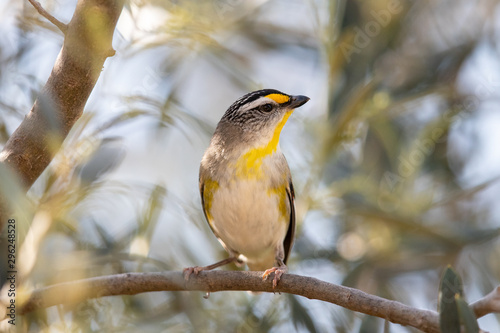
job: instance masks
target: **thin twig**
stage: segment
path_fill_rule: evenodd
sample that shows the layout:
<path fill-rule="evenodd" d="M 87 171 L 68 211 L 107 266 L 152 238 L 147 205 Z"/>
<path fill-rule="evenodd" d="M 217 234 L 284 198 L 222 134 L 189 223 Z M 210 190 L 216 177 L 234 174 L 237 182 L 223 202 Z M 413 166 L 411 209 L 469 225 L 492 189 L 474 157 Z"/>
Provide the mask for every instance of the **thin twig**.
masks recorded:
<path fill-rule="evenodd" d="M 479 300 L 471 304 L 471 306 L 474 311 L 477 318 L 479 318 L 487 314 L 492 313 L 500 313 L 500 286 L 498 286 L 487 295 Z"/>
<path fill-rule="evenodd" d="M 52 23 L 57 27 L 64 33 L 62 34 L 66 34 L 66 33 L 68 26 L 57 19 L 45 10 L 38 1 L 34 0 L 28 0 L 38 12 L 40 14 Z"/>

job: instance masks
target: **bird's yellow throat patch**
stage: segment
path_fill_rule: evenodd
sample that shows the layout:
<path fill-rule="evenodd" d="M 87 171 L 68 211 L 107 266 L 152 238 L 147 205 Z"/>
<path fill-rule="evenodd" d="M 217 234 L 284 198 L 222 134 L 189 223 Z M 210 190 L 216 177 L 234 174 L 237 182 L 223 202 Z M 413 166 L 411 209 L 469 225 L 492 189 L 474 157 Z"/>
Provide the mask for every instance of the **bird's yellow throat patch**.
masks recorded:
<path fill-rule="evenodd" d="M 291 110 L 285 113 L 285 114 L 274 130 L 271 140 L 264 146 L 251 149 L 238 159 L 235 166 L 236 170 L 236 176 L 245 179 L 262 179 L 264 176 L 263 172 L 261 168 L 264 158 L 272 153 L 276 152 L 279 141 L 281 130 L 294 110 Z M 284 96 L 285 95 L 271 94 L 272 95 Z M 271 96 L 269 95 L 265 97 Z"/>
<path fill-rule="evenodd" d="M 273 100 L 279 104 L 285 103 L 289 101 L 290 99 L 290 97 L 282 94 L 272 93 L 274 94 L 269 94 L 265 96 L 265 97 L 269 98 Z"/>

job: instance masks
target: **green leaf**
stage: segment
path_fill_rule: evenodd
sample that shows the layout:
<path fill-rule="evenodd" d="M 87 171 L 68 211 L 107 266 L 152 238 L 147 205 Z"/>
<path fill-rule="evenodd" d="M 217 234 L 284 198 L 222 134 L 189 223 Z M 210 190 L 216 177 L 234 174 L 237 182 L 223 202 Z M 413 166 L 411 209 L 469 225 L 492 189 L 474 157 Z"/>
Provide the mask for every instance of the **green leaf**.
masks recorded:
<path fill-rule="evenodd" d="M 449 265 L 445 271 L 441 280 L 439 295 L 439 304 L 440 326 L 442 333 L 460 333 L 460 323 L 456 300 L 456 296 L 463 297 L 463 288 L 461 280 L 458 274 Z"/>
<path fill-rule="evenodd" d="M 479 328 L 478 323 L 475 315 L 463 297 L 456 295 L 455 299 L 457 306 L 460 321 L 464 326 L 466 333 L 479 333 Z"/>

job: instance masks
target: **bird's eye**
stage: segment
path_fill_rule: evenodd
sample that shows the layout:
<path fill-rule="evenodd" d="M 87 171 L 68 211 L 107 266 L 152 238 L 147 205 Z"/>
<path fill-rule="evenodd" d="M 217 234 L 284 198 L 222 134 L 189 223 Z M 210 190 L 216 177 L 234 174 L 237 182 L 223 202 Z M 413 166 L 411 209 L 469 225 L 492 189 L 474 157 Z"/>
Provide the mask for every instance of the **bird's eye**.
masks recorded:
<path fill-rule="evenodd" d="M 265 104 L 260 107 L 261 111 L 268 112 L 270 112 L 273 108 L 274 107 L 270 104 Z"/>

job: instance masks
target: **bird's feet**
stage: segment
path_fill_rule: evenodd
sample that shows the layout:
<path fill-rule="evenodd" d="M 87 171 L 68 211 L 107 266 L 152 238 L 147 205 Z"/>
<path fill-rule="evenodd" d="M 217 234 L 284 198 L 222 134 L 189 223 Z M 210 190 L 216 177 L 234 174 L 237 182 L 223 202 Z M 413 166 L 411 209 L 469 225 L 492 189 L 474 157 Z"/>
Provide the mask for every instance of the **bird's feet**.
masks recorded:
<path fill-rule="evenodd" d="M 274 272 L 273 287 L 273 289 L 275 289 L 281 277 L 284 273 L 287 273 L 288 269 L 286 265 L 283 265 L 279 267 L 273 267 L 269 269 L 266 270 L 262 276 L 263 280 L 267 280 L 268 276 L 272 273 Z"/>
<path fill-rule="evenodd" d="M 194 267 L 190 267 L 186 268 L 183 270 L 184 280 L 187 281 L 188 281 L 190 276 L 194 273 L 196 275 L 200 274 L 198 273 L 204 270 L 208 270 L 206 266 L 203 267 L 195 266 Z"/>

